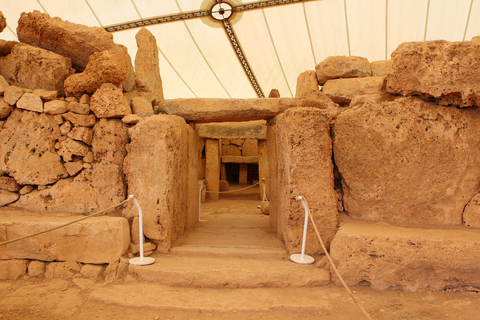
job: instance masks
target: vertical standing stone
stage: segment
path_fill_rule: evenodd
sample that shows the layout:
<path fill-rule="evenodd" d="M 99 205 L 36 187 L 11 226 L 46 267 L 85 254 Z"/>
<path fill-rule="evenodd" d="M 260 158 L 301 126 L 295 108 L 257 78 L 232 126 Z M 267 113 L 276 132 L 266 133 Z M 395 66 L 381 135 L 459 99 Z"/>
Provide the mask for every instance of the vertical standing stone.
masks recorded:
<path fill-rule="evenodd" d="M 220 180 L 225 180 L 225 181 L 227 180 L 226 171 L 226 167 L 225 163 L 221 163 L 221 167 Z"/>
<path fill-rule="evenodd" d="M 207 191 L 210 191 L 209 195 L 210 199 L 215 200 L 219 200 L 219 194 L 220 166 L 220 161 L 219 155 L 220 153 L 219 140 L 215 139 L 206 139 L 205 142 L 206 159 L 205 174 L 205 178 L 208 179 Z"/>
<path fill-rule="evenodd" d="M 259 178 L 261 182 L 263 177 L 264 178 L 265 178 L 266 187 L 265 191 L 267 199 L 269 199 L 269 179 L 268 157 L 267 142 L 266 140 L 258 140 L 258 153 L 259 157 L 258 161 L 259 171 Z M 263 201 L 263 186 L 264 185 L 260 184 L 260 197 Z"/>
<path fill-rule="evenodd" d="M 145 28 L 141 28 L 139 32 L 135 36 L 137 43 L 138 50 L 136 56 L 135 61 L 136 81 L 138 90 L 151 93 L 154 99 L 158 102 L 163 101 L 164 97 L 159 67 L 158 50 L 155 37 Z"/>
<path fill-rule="evenodd" d="M 278 216 L 277 212 L 278 208 L 277 185 L 277 164 L 276 141 L 276 124 L 269 122 L 267 126 L 267 148 L 268 156 L 269 182 L 269 192 L 270 198 L 269 215 L 270 223 L 273 227 L 277 229 L 277 233 L 281 239 L 282 232 L 278 223 Z"/>
<path fill-rule="evenodd" d="M 284 242 L 288 253 L 300 253 L 302 244 L 302 237 L 305 211 L 300 201 L 296 201 L 295 197 L 301 195 L 308 201 L 311 213 L 320 232 L 327 249 L 337 230 L 337 200 L 334 189 L 334 181 L 332 157 L 332 142 L 330 136 L 329 116 L 327 111 L 314 108 L 291 108 L 277 116 L 277 171 L 278 215 L 278 222 L 281 226 Z M 310 223 L 306 245 L 306 253 L 311 254 L 324 253 Z"/>
<path fill-rule="evenodd" d="M 198 160 L 198 136 L 194 129 L 190 126 L 187 126 L 188 132 L 188 179 L 188 198 L 187 208 L 188 212 L 187 217 L 186 228 L 193 227 L 198 220 L 198 207 L 199 203 L 198 186 L 198 174 L 197 170 Z"/>
<path fill-rule="evenodd" d="M 242 163 L 239 166 L 239 184 L 241 185 L 245 185 L 247 184 L 248 168 L 248 164 Z"/>

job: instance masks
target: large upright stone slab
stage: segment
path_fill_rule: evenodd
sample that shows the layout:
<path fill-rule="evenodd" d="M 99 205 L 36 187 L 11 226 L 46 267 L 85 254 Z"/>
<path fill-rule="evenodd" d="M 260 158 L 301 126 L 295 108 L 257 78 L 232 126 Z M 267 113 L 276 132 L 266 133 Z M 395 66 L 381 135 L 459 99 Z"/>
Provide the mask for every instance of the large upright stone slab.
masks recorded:
<path fill-rule="evenodd" d="M 124 162 L 124 171 L 128 186 L 128 194 L 134 194 L 142 208 L 144 216 L 144 232 L 146 237 L 155 240 L 158 251 L 164 252 L 168 251 L 173 241 L 183 234 L 185 227 L 187 212 L 187 167 L 188 133 L 185 121 L 180 117 L 164 115 L 156 115 L 142 120 L 129 130 L 131 141 L 127 148 L 128 153 Z M 131 205 L 124 211 L 124 215 L 129 216 L 136 214 L 136 210 Z"/>
<path fill-rule="evenodd" d="M 331 56 L 319 63 L 315 68 L 317 76 L 318 84 L 323 85 L 330 79 L 347 78 L 358 78 L 371 76 L 371 66 L 369 62 L 366 58 L 354 56 Z"/>
<path fill-rule="evenodd" d="M 80 71 L 84 70 L 90 57 L 93 53 L 110 49 L 114 47 L 113 36 L 101 27 L 88 27 L 84 25 L 76 24 L 56 18 L 52 18 L 47 14 L 42 13 L 38 11 L 27 13 L 22 13 L 18 22 L 17 31 L 18 38 L 21 42 L 40 47 L 57 53 L 63 56 L 70 58 L 75 68 Z"/>
<path fill-rule="evenodd" d="M 158 53 L 158 49 L 155 37 L 153 35 L 149 30 L 144 27 L 135 35 L 138 48 L 135 59 L 136 84 L 139 91 L 143 91 L 151 93 L 155 101 L 159 102 L 164 100 L 162 81 L 160 74 Z"/>
<path fill-rule="evenodd" d="M 188 212 L 186 224 L 186 228 L 192 227 L 198 222 L 199 216 L 199 203 L 198 180 L 198 152 L 199 154 L 198 141 L 199 137 L 195 131 L 191 126 L 187 126 L 188 132 L 188 191 L 187 204 Z"/>
<path fill-rule="evenodd" d="M 64 80 L 74 72 L 72 68 L 71 60 L 51 51 L 25 44 L 16 44 L 13 48 L 10 54 L 5 57 L 0 58 L 0 74 L 9 82 L 20 87 L 32 89 L 56 90 L 60 96 L 64 94 Z"/>
<path fill-rule="evenodd" d="M 219 194 L 220 166 L 221 142 L 217 139 L 206 139 L 205 142 L 206 164 L 205 167 L 205 178 L 208 179 L 208 183 L 206 189 L 211 200 L 219 200 Z"/>
<path fill-rule="evenodd" d="M 337 229 L 337 200 L 334 190 L 334 183 L 332 153 L 332 142 L 330 136 L 330 118 L 327 111 L 311 108 L 291 108 L 276 118 L 276 139 L 277 173 L 276 181 L 278 222 L 286 248 L 289 254 L 301 252 L 304 217 L 304 209 L 299 201 L 294 200 L 296 196 L 303 196 L 308 201 L 311 213 L 326 246 L 328 247 Z M 323 252 L 313 229 L 310 223 L 306 245 L 306 254 L 319 254 Z"/>
<path fill-rule="evenodd" d="M 445 225 L 450 224 L 461 224 L 464 207 L 477 192 L 480 172 L 480 112 L 476 109 L 461 109 L 444 107 L 425 102 L 419 98 L 400 98 L 391 102 L 378 103 L 366 102 L 360 107 L 344 111 L 337 117 L 334 127 L 334 148 L 335 162 L 341 174 L 344 194 L 343 198 L 345 209 L 353 218 L 369 220 L 382 220 L 400 223 Z"/>
<path fill-rule="evenodd" d="M 127 251 L 130 241 L 129 223 L 125 218 L 117 217 L 93 217 L 56 230 L 0 247 L 0 259 L 26 259 L 48 261 L 73 261 L 94 264 L 104 264 L 116 261 Z M 27 215 L 13 211 L 2 214 L 0 218 L 0 227 L 5 228 L 7 236 L 5 240 L 10 240 L 62 225 L 79 218 L 78 216 L 51 217 Z"/>
<path fill-rule="evenodd" d="M 68 175 L 54 147 L 56 141 L 60 136 L 60 131 L 58 126 L 54 121 L 52 116 L 18 109 L 14 109 L 6 122 L 4 127 L 0 133 L 0 172 L 8 174 L 16 180 L 19 184 L 26 185 L 45 185 L 53 183 L 59 179 Z"/>
<path fill-rule="evenodd" d="M 388 76 L 386 90 L 391 93 L 400 94 L 406 96 L 419 95 L 427 99 L 436 99 L 440 105 L 454 105 L 462 107 L 480 106 L 480 59 L 480 43 L 471 41 L 459 42 L 435 41 L 411 42 L 401 44 L 392 54 L 393 66 L 393 73 Z"/>
<path fill-rule="evenodd" d="M 278 223 L 278 206 L 279 208 L 278 190 L 279 186 L 277 182 L 277 175 L 279 174 L 277 164 L 276 129 L 276 125 L 273 121 L 269 121 L 267 127 L 267 140 L 266 138 L 267 145 L 268 159 L 269 181 L 268 180 L 270 198 L 269 199 L 270 203 L 269 208 L 269 221 L 272 226 L 276 229 L 281 241 L 283 232 L 281 228 L 281 224 Z"/>
<path fill-rule="evenodd" d="M 333 239 L 330 249 L 331 256 L 341 275 L 348 285 L 370 284 L 373 289 L 414 291 L 421 290 L 443 290 L 466 286 L 480 287 L 480 230 L 463 227 L 443 229 L 398 227 L 383 223 L 351 222 L 342 225 Z M 339 279 L 332 273 L 332 279 L 335 283 L 340 284 Z"/>

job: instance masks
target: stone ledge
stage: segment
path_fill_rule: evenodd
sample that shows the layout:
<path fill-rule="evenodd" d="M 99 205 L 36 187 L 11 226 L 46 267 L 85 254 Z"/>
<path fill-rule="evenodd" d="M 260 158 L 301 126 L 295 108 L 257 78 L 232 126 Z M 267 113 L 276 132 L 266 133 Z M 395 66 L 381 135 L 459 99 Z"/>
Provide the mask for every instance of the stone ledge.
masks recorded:
<path fill-rule="evenodd" d="M 442 290 L 448 288 L 467 286 L 480 287 L 480 229 L 461 227 L 452 227 L 439 229 L 398 227 L 382 222 L 373 223 L 361 222 L 350 222 L 343 225 L 336 234 L 331 244 L 331 256 L 340 273 L 348 285 L 357 285 L 361 283 L 370 283 L 372 288 L 379 289 L 398 289 L 407 291 L 428 290 Z M 332 276 L 335 283 L 339 284 L 339 280 Z"/>
<path fill-rule="evenodd" d="M 15 259 L 27 259 L 47 261 L 73 261 L 92 264 L 105 264 L 117 260 L 127 251 L 130 241 L 130 231 L 128 222 L 124 217 L 93 217 L 53 231 L 6 245 L 0 247 L 0 260 Z M 14 239 L 64 224 L 82 216 L 59 217 L 26 215 L 17 216 L 7 215 L 0 217 L 0 241 L 4 241 Z"/>
<path fill-rule="evenodd" d="M 222 156 L 222 163 L 241 163 L 254 164 L 258 163 L 258 156 Z"/>

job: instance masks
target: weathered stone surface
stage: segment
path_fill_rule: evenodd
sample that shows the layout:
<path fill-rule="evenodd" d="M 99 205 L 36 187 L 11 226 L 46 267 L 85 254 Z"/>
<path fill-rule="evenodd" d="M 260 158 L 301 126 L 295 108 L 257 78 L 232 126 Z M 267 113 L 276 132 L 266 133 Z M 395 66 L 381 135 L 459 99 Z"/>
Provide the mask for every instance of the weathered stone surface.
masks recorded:
<path fill-rule="evenodd" d="M 384 83 L 384 77 L 367 77 L 365 78 L 339 79 L 334 80 L 330 80 L 325 83 L 323 88 L 323 92 L 336 103 L 343 104 L 349 104 L 354 97 L 358 95 L 373 94 L 381 94 Z"/>
<path fill-rule="evenodd" d="M 5 56 L 11 53 L 12 50 L 15 45 L 19 43 L 16 41 L 8 41 L 1 39 L 0 40 L 0 56 Z"/>
<path fill-rule="evenodd" d="M 383 290 L 388 289 L 411 291 L 424 290 L 441 290 L 467 286 L 480 287 L 480 231 L 475 229 L 461 227 L 456 229 L 404 228 L 381 223 L 351 222 L 340 227 L 331 244 L 331 256 L 340 273 L 348 285 L 357 285 L 363 282 L 370 283 L 372 288 Z M 340 280 L 332 273 L 332 280 L 338 284 Z"/>
<path fill-rule="evenodd" d="M 309 99 L 283 98 L 257 99 L 228 99 L 206 98 L 194 98 L 190 99 L 178 99 L 166 100 L 162 105 L 168 114 L 182 116 L 186 121 L 205 122 L 246 121 L 266 119 L 273 117 L 291 107 L 313 107 L 321 109 L 327 109 L 331 107 L 332 101 L 329 105 L 324 101 Z"/>
<path fill-rule="evenodd" d="M 186 203 L 187 163 L 188 137 L 187 125 L 183 119 L 175 116 L 158 115 L 145 118 L 129 130 L 131 141 L 127 148 L 128 152 L 124 162 L 123 171 L 128 182 L 128 194 L 134 194 L 141 206 L 144 214 L 144 231 L 146 237 L 157 240 L 157 251 L 168 251 L 173 241 L 183 234 L 185 226 L 187 212 Z M 124 209 L 124 215 L 128 216 L 137 215 L 136 209 L 130 204 L 128 208 Z"/>
<path fill-rule="evenodd" d="M 14 242 L 3 248 L 0 252 L 0 259 L 32 259 L 46 261 L 75 261 L 83 263 L 101 264 L 117 260 L 127 251 L 130 241 L 130 234 L 128 221 L 120 217 L 104 217 L 93 217 L 44 234 L 29 238 L 21 242 Z M 9 214 L 4 214 L 0 219 L 0 225 L 4 225 L 6 229 L 7 240 L 13 239 L 67 223 L 79 217 L 74 216 L 70 217 L 45 217 L 24 215 L 13 211 Z"/>
<path fill-rule="evenodd" d="M 33 190 L 33 186 L 31 185 L 28 185 L 24 186 L 24 187 L 20 189 L 19 194 L 20 192 L 20 195 L 28 194 L 29 193 Z"/>
<path fill-rule="evenodd" d="M 83 164 L 82 161 L 77 161 L 73 162 L 66 162 L 64 165 L 69 175 L 70 176 L 74 176 L 78 174 L 83 168 Z"/>
<path fill-rule="evenodd" d="M 480 228 L 480 194 L 476 194 L 467 204 L 463 213 L 463 225 L 471 227 Z"/>
<path fill-rule="evenodd" d="M 45 113 L 54 115 L 58 114 L 62 114 L 68 111 L 68 102 L 61 100 L 51 100 L 53 101 L 46 102 L 44 105 L 44 111 Z"/>
<path fill-rule="evenodd" d="M 330 118 L 327 111 L 314 108 L 291 108 L 276 118 L 276 186 L 278 206 L 277 208 L 279 231 L 289 254 L 301 252 L 304 217 L 304 209 L 299 201 L 295 201 L 295 197 L 301 195 L 309 202 L 310 210 L 327 249 L 337 229 L 337 200 L 334 190 L 334 183 L 332 153 L 332 142 L 330 136 Z M 317 254 L 323 252 L 313 229 L 310 223 L 306 244 L 306 254 Z"/>
<path fill-rule="evenodd" d="M 272 226 L 276 229 L 280 240 L 283 240 L 282 236 L 283 232 L 281 228 L 283 226 L 278 223 L 278 193 L 277 172 L 278 174 L 277 165 L 276 135 L 276 124 L 273 122 L 268 122 L 267 129 L 267 144 L 268 162 L 269 178 L 268 183 L 270 204 L 269 209 L 269 221 Z"/>
<path fill-rule="evenodd" d="M 317 77 L 315 71 L 311 70 L 304 72 L 297 77 L 297 82 L 295 98 L 315 98 L 315 96 L 322 94 L 319 89 Z"/>
<path fill-rule="evenodd" d="M 462 223 L 462 213 L 465 206 L 478 190 L 478 178 L 480 174 L 480 150 L 480 129 L 477 124 L 480 120 L 480 112 L 475 109 L 462 110 L 440 106 L 425 102 L 419 98 L 400 98 L 392 102 L 380 103 L 366 103 L 362 106 L 344 111 L 337 117 L 334 127 L 334 148 L 335 160 L 342 177 L 344 209 L 354 218 L 369 220 L 382 220 L 401 223 L 446 225 Z"/>
<path fill-rule="evenodd" d="M 66 120 L 71 122 L 76 126 L 93 127 L 97 120 L 94 114 L 82 115 L 84 114 L 77 114 L 73 112 L 69 112 L 67 113 L 62 115 L 62 117 Z"/>
<path fill-rule="evenodd" d="M 0 206 L 4 206 L 17 200 L 18 200 L 19 196 L 17 193 L 8 191 L 6 190 L 0 190 Z"/>
<path fill-rule="evenodd" d="M 43 102 L 40 97 L 37 96 L 31 93 L 26 93 L 17 101 L 16 106 L 17 108 L 31 111 L 40 112 L 40 113 L 44 111 L 43 104 Z"/>
<path fill-rule="evenodd" d="M 137 96 L 139 97 L 133 97 L 130 102 L 133 114 L 136 114 L 140 116 L 148 116 L 153 115 L 153 109 L 152 105 L 150 101 L 143 97 Z"/>
<path fill-rule="evenodd" d="M 28 275 L 31 277 L 39 277 L 44 275 L 46 264 L 45 262 L 39 261 L 34 260 L 33 262 L 32 260 L 28 266 Z"/>
<path fill-rule="evenodd" d="M 386 93 L 383 93 L 379 94 L 372 94 L 358 95 L 354 97 L 353 98 L 350 103 L 348 107 L 353 107 L 358 105 L 362 105 L 367 102 L 375 102 L 379 103 L 382 102 L 386 102 L 395 100 L 398 96 Z"/>
<path fill-rule="evenodd" d="M 8 82 L 7 82 L 3 76 L 0 76 L 0 94 L 3 95 L 6 89 L 10 86 Z"/>
<path fill-rule="evenodd" d="M 8 56 L 0 58 L 0 74 L 4 76 L 7 81 L 21 87 L 32 89 L 56 90 L 60 95 L 64 95 L 64 87 L 63 83 L 68 76 L 74 72 L 71 66 L 71 60 L 53 52 L 40 48 L 21 43 L 16 45 Z"/>
<path fill-rule="evenodd" d="M 247 163 L 245 164 L 252 163 L 258 163 L 258 156 L 245 156 L 247 157 L 241 156 L 222 156 L 221 160 L 223 164 L 224 163 Z"/>
<path fill-rule="evenodd" d="M 96 279 L 98 278 L 102 275 L 103 271 L 103 266 L 99 265 L 85 264 L 87 265 L 82 266 L 80 272 L 83 276 L 87 278 Z"/>
<path fill-rule="evenodd" d="M 198 135 L 203 138 L 218 139 L 241 139 L 245 138 L 258 139 L 266 139 L 266 122 L 263 120 L 256 120 L 258 121 L 238 122 L 229 122 L 215 123 L 199 124 L 195 126 Z"/>
<path fill-rule="evenodd" d="M 100 119 L 94 127 L 94 133 L 92 143 L 92 149 L 95 162 L 93 166 L 93 176 L 91 184 L 95 189 L 97 202 L 101 208 L 109 207 L 122 201 L 126 198 L 126 184 L 123 172 L 123 164 L 126 153 L 125 146 L 128 141 L 127 126 L 118 119 Z"/>
<path fill-rule="evenodd" d="M 331 56 L 324 60 L 315 67 L 318 83 L 318 84 L 323 85 L 330 79 L 347 78 L 353 78 L 370 77 L 372 72 L 370 63 L 366 58 L 353 56 Z"/>
<path fill-rule="evenodd" d="M 58 151 L 58 155 L 60 155 L 66 163 L 67 162 L 72 161 L 72 156 L 76 155 L 77 156 L 82 156 L 80 157 L 86 156 L 89 150 L 88 146 L 81 142 L 74 140 L 70 138 L 68 138 L 61 142 L 60 143 L 60 147 Z"/>
<path fill-rule="evenodd" d="M 50 91 L 48 90 L 40 89 L 36 89 L 31 92 L 35 95 L 39 96 L 42 100 L 49 101 L 54 100 L 57 98 L 58 92 L 55 90 Z"/>
<path fill-rule="evenodd" d="M 393 73 L 393 60 L 381 60 L 372 62 L 371 61 L 372 77 L 386 77 L 388 74 Z"/>
<path fill-rule="evenodd" d="M 0 176 L 0 189 L 9 191 L 14 192 L 16 192 L 20 190 L 20 186 L 13 178 L 6 176 Z"/>
<path fill-rule="evenodd" d="M 88 145 L 90 145 L 92 141 L 93 135 L 93 129 L 88 127 L 75 127 L 70 131 L 68 132 L 67 136 L 72 139 L 75 140 L 80 141 Z"/>
<path fill-rule="evenodd" d="M 220 140 L 216 139 L 205 139 L 205 178 L 209 181 L 206 187 L 206 191 L 210 199 L 215 200 L 219 199 L 219 185 L 221 165 L 220 157 L 221 153 L 221 145 Z"/>
<path fill-rule="evenodd" d="M 97 118 L 121 118 L 127 115 L 132 113 L 127 101 L 123 95 L 122 91 L 112 84 L 106 83 L 101 86 L 92 96 L 91 101 L 90 108 L 95 114 Z"/>
<path fill-rule="evenodd" d="M 61 162 L 61 160 L 54 148 L 55 142 L 60 136 L 58 125 L 54 122 L 52 117 L 44 114 L 39 114 L 32 112 L 15 109 L 12 112 L 0 134 L 0 171 L 9 175 L 15 179 L 19 184 L 24 184 L 45 185 L 53 183 L 67 174 Z"/>
<path fill-rule="evenodd" d="M 258 144 L 257 139 L 245 139 L 245 141 L 242 147 L 242 156 L 245 157 L 254 156 L 258 156 Z"/>
<path fill-rule="evenodd" d="M 13 109 L 13 106 L 12 106 L 5 102 L 4 98 L 2 97 L 0 97 L 0 119 L 4 119 L 8 117 Z"/>
<path fill-rule="evenodd" d="M 15 86 L 10 86 L 5 90 L 4 95 L 4 101 L 13 106 L 22 96 L 25 92 L 26 91 L 22 88 Z"/>
<path fill-rule="evenodd" d="M 143 118 L 139 116 L 134 114 L 129 114 L 131 115 L 126 115 L 126 116 L 122 118 L 122 122 L 126 124 L 135 124 L 139 122 L 139 121 Z"/>
<path fill-rule="evenodd" d="M 138 48 L 135 59 L 136 84 L 139 91 L 145 91 L 151 93 L 157 102 L 164 100 L 163 90 L 159 67 L 158 49 L 155 37 L 144 26 L 135 36 Z"/>
<path fill-rule="evenodd" d="M 1 11 L 0 12 L 0 32 L 2 32 L 6 27 L 7 26 L 6 19 Z"/>
<path fill-rule="evenodd" d="M 140 242 L 139 223 L 139 217 L 137 216 L 133 218 L 131 226 L 131 243 L 135 244 L 139 244 Z M 145 238 L 143 235 L 143 242 L 145 242 Z"/>
<path fill-rule="evenodd" d="M 272 89 L 269 94 L 268 98 L 280 98 L 280 94 L 278 90 L 279 89 Z"/>
<path fill-rule="evenodd" d="M 70 261 L 68 262 L 52 262 L 46 265 L 45 272 L 45 278 L 52 278 L 71 279 L 74 275 L 80 271 L 80 266 L 76 262 Z"/>
<path fill-rule="evenodd" d="M 242 155 L 242 151 L 241 150 L 238 146 L 234 145 L 222 145 L 222 156 L 240 156 Z"/>
<path fill-rule="evenodd" d="M 89 104 L 76 102 L 70 102 L 68 106 L 68 110 L 74 113 L 84 115 L 88 115 L 90 112 L 90 108 Z"/>
<path fill-rule="evenodd" d="M 71 122 L 69 121 L 64 121 L 60 127 L 60 130 L 61 134 L 65 136 L 69 133 L 73 126 Z"/>
<path fill-rule="evenodd" d="M 143 244 L 143 248 L 144 252 L 156 250 L 156 246 L 153 243 L 147 242 Z M 140 244 L 135 244 L 131 243 L 130 246 L 130 251 L 134 254 L 139 253 L 140 251 Z"/>
<path fill-rule="evenodd" d="M 42 13 L 38 11 L 27 13 L 23 13 L 18 21 L 17 34 L 20 41 L 26 43 L 40 47 L 57 53 L 63 56 L 70 58 L 75 68 L 80 71 L 84 69 L 89 61 L 89 57 L 96 52 L 100 52 L 114 47 L 113 36 L 100 27 L 89 27 L 64 21 L 58 18 L 52 18 L 47 14 Z"/>
<path fill-rule="evenodd" d="M 27 265 L 25 260 L 0 260 L 0 280 L 15 280 L 19 278 L 24 275 L 25 275 L 26 271 Z"/>
<path fill-rule="evenodd" d="M 480 54 L 480 43 L 467 42 L 426 41 L 428 42 L 411 42 L 401 44 L 392 54 L 394 72 L 386 78 L 386 90 L 391 93 L 400 94 L 406 96 L 419 95 L 426 99 L 435 99 L 440 105 L 454 105 L 462 107 L 480 106 L 480 62 L 478 58 Z"/>
<path fill-rule="evenodd" d="M 100 52 L 95 53 L 89 58 L 89 62 L 83 72 L 74 74 L 68 77 L 65 81 L 65 93 L 69 96 L 73 95 L 79 98 L 85 93 L 93 93 L 105 83 L 111 83 L 119 86 L 127 77 L 129 73 L 129 64 L 130 58 L 126 49 L 120 46 L 115 46 L 114 48 Z"/>

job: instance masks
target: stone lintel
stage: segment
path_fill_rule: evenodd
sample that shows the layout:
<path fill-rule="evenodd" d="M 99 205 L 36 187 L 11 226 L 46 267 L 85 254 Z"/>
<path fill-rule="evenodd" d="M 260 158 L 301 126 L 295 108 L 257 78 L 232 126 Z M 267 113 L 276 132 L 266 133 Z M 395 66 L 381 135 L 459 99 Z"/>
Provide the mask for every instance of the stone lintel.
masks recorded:
<path fill-rule="evenodd" d="M 258 163 L 259 156 L 222 156 L 222 163 L 237 163 L 254 164 Z"/>
<path fill-rule="evenodd" d="M 309 99 L 285 98 L 275 98 L 235 99 L 213 98 L 191 98 L 189 99 L 179 99 L 165 100 L 162 106 L 165 110 L 167 114 L 180 116 L 187 121 L 194 121 L 200 123 L 207 122 L 245 121 L 267 119 L 273 117 L 289 108 L 301 106 L 304 107 L 313 107 L 322 109 L 326 109 L 330 107 L 325 101 Z"/>
<path fill-rule="evenodd" d="M 258 121 L 238 122 L 207 123 L 196 125 L 196 129 L 198 134 L 200 138 L 221 139 L 266 139 L 266 122 L 263 120 L 256 120 Z"/>

